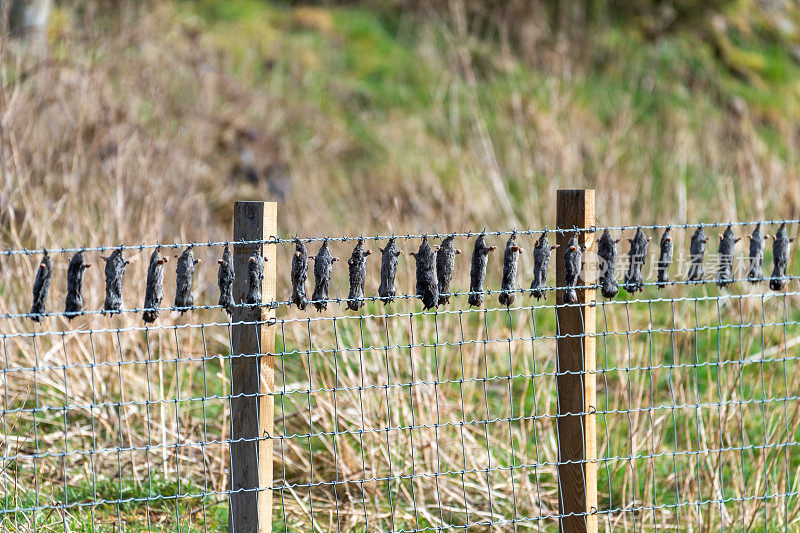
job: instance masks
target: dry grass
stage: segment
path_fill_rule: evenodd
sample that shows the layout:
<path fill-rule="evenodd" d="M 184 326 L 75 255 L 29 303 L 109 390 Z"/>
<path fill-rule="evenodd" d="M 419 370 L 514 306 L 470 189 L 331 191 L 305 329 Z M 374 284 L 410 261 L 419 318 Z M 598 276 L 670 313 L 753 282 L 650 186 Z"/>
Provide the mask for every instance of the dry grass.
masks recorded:
<path fill-rule="evenodd" d="M 468 27 L 433 20 L 416 30 L 413 47 L 402 43 L 388 53 L 391 60 L 419 62 L 425 98 L 410 97 L 406 106 L 386 104 L 364 78 L 342 76 L 333 68 L 364 44 L 342 19 L 360 12 L 296 11 L 285 17 L 270 10 L 253 26 L 210 25 L 185 5 L 155 3 L 151 13 L 125 2 L 115 15 L 90 10 L 83 24 L 69 6 L 59 13 L 58 37 L 44 60 L 21 54 L 14 42 L 2 42 L 0 239 L 5 249 L 227 238 L 234 199 L 280 199 L 281 235 L 401 233 L 552 225 L 557 187 L 596 187 L 599 222 L 721 220 L 796 215 L 800 201 L 795 117 L 789 114 L 768 124 L 785 140 L 781 147 L 767 143 L 760 129 L 767 118 L 756 106 L 729 112 L 699 89 L 694 106 L 652 107 L 670 78 L 637 64 L 626 76 L 657 87 L 649 94 L 619 92 L 587 70 L 561 76 L 527 72 L 505 48 L 474 41 Z M 421 528 L 469 520 L 557 514 L 554 370 L 553 339 L 523 339 L 556 334 L 552 309 L 333 320 L 336 305 L 323 321 L 307 323 L 297 311 L 282 313 L 276 426 L 286 438 L 276 444 L 276 476 L 290 483 L 328 483 L 278 492 L 276 517 L 294 530 L 356 529 Z M 72 502 L 225 490 L 228 484 L 224 441 L 229 435 L 228 331 L 223 325 L 170 330 L 169 326 L 223 321 L 222 313 L 203 311 L 184 316 L 162 316 L 159 330 L 116 331 L 140 325 L 139 316 L 52 318 L 37 326 L 19 319 L 0 319 L 0 332 L 65 331 L 64 335 L 3 339 L 4 368 L 27 368 L 2 374 L 4 456 L 67 451 L 71 454 L 4 462 L 4 508 L 32 505 L 60 500 L 68 483 Z M 797 362 L 780 360 L 782 344 L 800 334 L 792 325 L 757 328 L 608 335 L 598 339 L 598 363 L 609 371 L 601 375 L 600 410 L 599 416 L 601 495 L 607 529 L 674 527 L 681 530 L 727 527 L 762 530 L 796 519 L 798 499 L 760 496 L 794 490 L 799 473 L 796 449 L 775 446 L 796 440 L 797 402 L 740 403 L 792 395 Z M 599 309 L 598 328 L 607 331 L 691 328 L 698 324 L 796 321 L 796 298 L 755 298 L 677 304 L 614 304 Z M 213 497 L 72 509 L 66 518 L 54 513 L 16 513 L 3 523 L 12 531 L 44 526 L 111 530 L 120 516 L 127 529 L 175 527 L 175 515 L 190 529 L 223 528 L 228 516 Z M 18 256 L 0 258 L 0 313 L 25 312 L 37 258 Z M 201 248 L 195 299 L 214 303 L 216 250 Z M 140 305 L 148 252 L 133 253 L 125 284 L 125 307 Z M 87 306 L 96 310 L 102 302 L 102 262 L 93 254 L 85 282 Z M 50 308 L 61 307 L 67 258 L 58 255 Z M 280 251 L 281 298 L 288 296 L 289 247 Z M 258 178 L 255 186 L 231 170 L 253 159 Z M 401 260 L 398 287 L 412 289 L 412 263 Z M 774 350 L 766 362 L 738 363 L 763 350 Z M 345 268 L 339 263 L 333 285 L 343 294 Z M 527 284 L 531 265 L 528 253 L 521 262 L 521 282 Z M 490 287 L 498 284 L 499 258 L 490 263 Z M 663 365 L 721 361 L 728 363 L 671 369 Z M 377 288 L 377 262 L 369 269 L 368 293 Z M 401 302 L 393 311 L 419 311 L 416 303 Z M 684 502 L 745 498 L 694 507 Z M 701 449 L 723 452 L 640 456 Z M 456 286 L 464 288 L 466 268 L 461 262 Z M 347 257 L 348 245 L 334 244 L 335 255 Z M 169 267 L 166 284 L 169 300 L 175 277 Z M 666 405 L 687 405 L 680 410 L 646 408 Z M 360 69 L 370 56 L 354 55 Z M 575 66 L 559 57 L 562 72 Z"/>

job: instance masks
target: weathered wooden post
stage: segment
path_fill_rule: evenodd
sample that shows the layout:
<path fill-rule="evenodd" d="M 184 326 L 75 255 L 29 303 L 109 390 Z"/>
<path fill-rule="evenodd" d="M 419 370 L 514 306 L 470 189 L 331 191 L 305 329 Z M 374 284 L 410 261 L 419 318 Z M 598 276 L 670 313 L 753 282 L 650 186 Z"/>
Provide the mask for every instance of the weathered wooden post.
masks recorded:
<path fill-rule="evenodd" d="M 275 333 L 274 326 L 264 323 L 275 316 L 275 310 L 265 306 L 257 307 L 237 306 L 233 313 L 231 357 L 232 377 L 230 467 L 231 487 L 229 519 L 229 533 L 262 533 L 271 531 L 273 464 L 273 431 L 274 405 L 271 393 L 274 389 L 274 363 Z M 248 265 L 251 254 L 256 250 L 262 251 L 265 257 L 262 299 L 264 304 L 274 301 L 276 292 L 276 244 L 237 244 L 243 241 L 261 241 L 277 234 L 277 203 L 239 201 L 235 203 L 234 214 L 233 246 L 235 279 L 233 289 L 234 301 L 238 304 L 244 302 L 248 287 Z"/>
<path fill-rule="evenodd" d="M 564 307 L 564 290 L 557 290 L 557 321 L 558 329 L 557 352 L 557 373 L 558 415 L 557 424 L 559 452 L 558 462 L 560 531 L 567 533 L 597 533 L 597 503 L 596 423 L 594 413 L 596 409 L 595 308 L 592 304 L 596 297 L 595 289 L 577 290 L 578 305 Z M 561 230 L 592 228 L 595 223 L 594 190 L 559 190 L 557 194 L 557 228 Z M 595 234 L 589 231 L 581 231 L 577 240 L 584 249 L 584 267 L 577 285 L 592 285 L 596 283 Z M 557 236 L 557 287 L 565 286 L 564 253 L 572 233 L 559 232 Z"/>

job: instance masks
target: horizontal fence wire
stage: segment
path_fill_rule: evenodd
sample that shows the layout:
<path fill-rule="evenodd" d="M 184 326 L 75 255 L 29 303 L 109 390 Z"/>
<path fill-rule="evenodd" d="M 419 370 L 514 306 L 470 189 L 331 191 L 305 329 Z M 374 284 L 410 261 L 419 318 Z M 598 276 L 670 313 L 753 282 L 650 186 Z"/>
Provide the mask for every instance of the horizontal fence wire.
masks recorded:
<path fill-rule="evenodd" d="M 276 310 L 277 318 L 243 320 L 229 317 L 216 302 L 216 261 L 226 241 L 162 245 L 177 250 L 192 244 L 201 259 L 195 281 L 196 306 L 176 308 L 165 304 L 155 324 L 141 325 L 143 308 L 127 304 L 114 316 L 102 316 L 102 271 L 86 279 L 86 311 L 76 318 L 54 308 L 62 300 L 65 263 L 55 253 L 114 251 L 120 246 L 48 249 L 54 260 L 53 290 L 41 324 L 29 323 L 24 299 L 0 295 L 0 426 L 0 522 L 4 531 L 57 530 L 225 531 L 231 495 L 269 490 L 273 497 L 273 531 L 426 531 L 504 529 L 552 531 L 568 516 L 559 506 L 559 465 L 590 462 L 598 468 L 598 508 L 591 510 L 603 531 L 790 530 L 799 518 L 800 398 L 796 385 L 800 368 L 800 316 L 796 252 L 790 255 L 787 290 L 770 291 L 771 251 L 767 245 L 763 276 L 755 285 L 740 272 L 726 288 L 716 288 L 714 245 L 704 259 L 709 277 L 690 283 L 678 267 L 678 246 L 688 251 L 688 235 L 676 235 L 676 260 L 668 290 L 660 290 L 650 269 L 640 292 L 604 299 L 598 294 L 586 304 L 561 304 L 555 297 L 555 255 L 549 267 L 550 291 L 542 301 L 529 297 L 532 242 L 525 242 L 513 305 L 498 305 L 502 250 L 491 260 L 480 307 L 467 307 L 470 240 L 462 242 L 449 304 L 423 311 L 414 291 L 413 260 L 398 267 L 398 294 L 388 307 L 375 295 L 379 260 L 368 263 L 367 291 L 359 312 L 344 312 L 348 265 L 335 265 L 327 311 L 298 310 L 282 297 L 259 304 L 236 303 L 234 318 L 249 307 Z M 579 461 L 559 460 L 557 377 L 571 374 L 597 380 L 597 405 L 579 415 L 594 417 L 597 425 L 597 457 Z M 231 368 L 239 358 L 261 359 L 265 354 L 231 355 L 235 328 L 274 329 L 275 389 L 252 393 L 234 393 Z M 560 331 L 556 310 L 588 306 L 595 309 L 597 367 L 576 373 L 558 368 L 559 341 L 588 336 Z M 265 442 L 274 450 L 273 478 L 267 487 L 231 489 L 230 445 Z M 270 397 L 275 405 L 273 434 L 235 438 L 230 404 L 238 399 Z M 1 277 L 8 295 L 29 293 L 40 249 L 0 251 Z M 293 239 L 272 237 L 246 244 L 278 244 L 278 295 L 287 294 Z M 123 302 L 142 301 L 146 264 L 133 264 L 123 286 Z M 485 231 L 485 236 L 539 236 L 543 230 Z M 729 223 L 671 224 L 672 229 L 721 228 Z M 302 242 L 351 242 L 357 237 L 301 237 Z M 617 278 L 624 276 L 626 247 L 620 246 Z M 761 226 L 796 225 L 798 220 L 769 220 Z M 122 246 L 134 255 L 159 245 Z M 747 246 L 738 245 L 736 261 L 747 263 Z M 650 245 L 648 264 L 656 263 L 657 246 Z M 166 304 L 175 278 L 165 278 Z M 597 283 L 578 284 L 578 289 L 597 290 Z M 641 228 L 660 231 L 668 225 L 652 224 Z M 469 240 L 482 232 L 453 234 Z M 639 226 L 608 228 L 620 233 Z M 733 222 L 734 229 L 758 222 Z M 424 235 L 395 235 L 410 241 Z M 348 248 L 334 250 L 348 258 Z"/>
<path fill-rule="evenodd" d="M 465 239 L 463 260 L 455 266 L 464 269 L 468 268 L 470 239 L 479 235 L 492 236 L 520 236 L 539 237 L 545 230 L 555 234 L 576 231 L 596 232 L 601 228 L 593 226 L 589 228 L 564 229 L 512 230 L 428 234 L 380 235 L 369 237 L 320 237 L 280 238 L 273 236 L 263 240 L 194 242 L 173 244 L 153 243 L 134 245 L 47 249 L 48 254 L 87 252 L 123 251 L 141 254 L 146 250 L 158 248 L 178 250 L 189 247 L 205 250 L 205 263 L 212 266 L 199 271 L 198 276 L 203 275 L 210 284 L 215 273 L 216 263 L 222 253 L 221 248 L 227 245 L 255 245 L 270 244 L 288 246 L 300 242 L 330 241 L 344 243 L 357 240 L 378 241 L 395 237 L 407 240 L 420 239 L 426 236 L 436 239 L 452 236 Z M 689 279 L 692 257 L 689 251 L 689 235 L 673 235 L 675 256 L 670 266 L 671 274 L 665 281 L 655 281 L 658 264 L 657 235 L 653 235 L 645 262 L 643 288 L 653 287 L 683 289 L 691 287 L 718 284 L 717 275 L 721 257 L 712 241 L 703 256 L 704 274 L 700 279 Z M 102 298 L 98 297 L 87 303 L 79 313 L 56 309 L 52 300 L 45 312 L 21 309 L 0 313 L 0 319 L 24 319 L 72 318 L 85 315 L 110 315 L 141 314 L 155 310 L 144 306 L 126 306 L 110 311 L 103 309 Z M 333 304 L 344 306 L 359 301 L 370 302 L 382 300 L 377 294 L 377 280 L 372 287 L 367 287 L 363 297 L 353 298 L 348 295 L 348 284 L 346 278 L 347 264 L 334 269 L 331 294 L 326 300 L 308 299 L 309 313 L 315 304 Z M 668 228 L 687 231 L 699 228 L 714 228 L 722 230 L 729 225 L 735 228 L 760 225 L 765 228 L 785 224 L 792 227 L 800 223 L 797 219 L 719 223 L 709 222 L 608 227 L 603 229 L 618 232 L 637 229 L 656 230 Z M 732 259 L 732 274 L 727 280 L 727 285 L 750 284 L 754 281 L 747 273 L 749 254 L 746 244 L 738 246 Z M 163 305 L 156 310 L 170 313 L 184 313 L 205 310 L 224 310 L 215 298 L 189 306 Z M 790 273 L 774 279 L 769 262 L 771 251 L 768 244 L 765 250 L 764 272 L 755 281 L 766 284 L 774 280 L 791 282 L 798 280 L 798 275 Z M 414 288 L 413 272 L 409 272 L 408 279 L 398 281 L 399 287 L 393 300 L 420 299 Z M 522 286 L 504 290 L 488 287 L 482 292 L 487 297 L 494 297 L 504 292 L 530 298 L 525 279 L 520 279 Z M 0 262 L 44 253 L 43 249 L 0 250 Z M 622 278 L 631 261 L 624 244 L 618 246 L 616 263 L 619 277 Z M 142 283 L 131 290 L 129 282 L 123 280 L 123 299 L 128 302 L 132 298 L 142 302 L 144 293 Z M 286 298 L 257 304 L 235 303 L 230 309 L 243 306 L 256 306 L 270 308 L 292 307 L 292 299 Z M 64 289 L 66 282 L 61 276 L 68 260 L 54 258 L 54 284 Z M 454 288 L 447 295 L 457 298 L 470 296 L 472 291 Z M 279 272 L 288 273 L 285 254 L 281 254 Z M 588 285 L 578 282 L 575 289 L 599 289 L 598 283 Z M 488 271 L 487 282 L 498 281 L 498 272 Z M 530 268 L 530 258 L 523 253 L 519 262 Z M 551 285 L 544 290 L 550 294 L 565 288 Z M 592 256 L 585 259 L 597 269 L 598 257 Z M 368 267 L 374 271 L 380 270 L 379 259 Z M 533 241 L 526 246 L 529 253 L 533 248 Z M 502 262 L 502 248 L 496 253 Z M 344 256 L 351 251 L 339 250 Z M 730 292 L 731 288 L 724 288 L 719 291 Z M 139 261 L 146 269 L 146 260 Z M 27 283 L 33 284 L 33 274 Z M 313 283 L 311 271 L 308 280 Z M 26 285 L 17 278 L 16 283 Z M 313 261 L 309 270 L 313 271 Z"/>
<path fill-rule="evenodd" d="M 52 254 L 86 252 L 140 251 L 158 248 L 177 249 L 192 247 L 219 247 L 227 245 L 292 244 L 299 241 L 305 243 L 329 241 L 330 242 L 381 241 L 393 238 L 405 240 L 421 239 L 425 237 L 437 239 L 448 237 L 474 238 L 479 235 L 492 236 L 538 236 L 545 232 L 553 234 L 572 233 L 576 231 L 593 233 L 604 230 L 617 231 L 672 229 L 723 228 L 730 226 L 737 228 L 760 225 L 764 226 L 795 225 L 800 223 L 800 219 L 775 219 L 767 220 L 719 222 L 687 222 L 664 224 L 651 224 L 620 226 L 600 226 L 564 228 L 515 229 L 487 231 L 455 232 L 434 232 L 418 234 L 407 233 L 403 234 L 388 234 L 349 236 L 282 237 L 271 235 L 264 239 L 232 241 L 224 240 L 204 242 L 146 243 L 131 245 L 115 245 L 72 247 L 61 248 L 55 247 L 10 249 L 0 250 L 0 256 L 31 255 L 47 252 Z"/>

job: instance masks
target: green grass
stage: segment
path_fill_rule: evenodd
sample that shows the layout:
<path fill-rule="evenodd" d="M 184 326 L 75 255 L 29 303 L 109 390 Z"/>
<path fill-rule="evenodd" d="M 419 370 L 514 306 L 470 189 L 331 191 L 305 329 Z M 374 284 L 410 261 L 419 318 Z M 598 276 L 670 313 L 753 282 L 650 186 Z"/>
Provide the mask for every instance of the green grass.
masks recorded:
<path fill-rule="evenodd" d="M 129 479 L 120 483 L 114 480 L 102 479 L 95 484 L 86 483 L 68 486 L 66 493 L 55 490 L 50 498 L 39 495 L 38 500 L 34 491 L 17 492 L 11 506 L 22 509 L 46 507 L 38 510 L 17 511 L 0 518 L 0 524 L 14 532 L 16 526 L 21 531 L 37 528 L 60 527 L 65 524 L 72 532 L 102 532 L 119 530 L 117 523 L 121 523 L 126 531 L 176 530 L 191 532 L 227 530 L 227 506 L 210 497 L 186 497 L 181 495 L 202 493 L 204 488 L 183 485 L 164 479 L 154 478 L 148 482 L 132 483 Z M 66 506 L 64 514 L 47 506 Z"/>

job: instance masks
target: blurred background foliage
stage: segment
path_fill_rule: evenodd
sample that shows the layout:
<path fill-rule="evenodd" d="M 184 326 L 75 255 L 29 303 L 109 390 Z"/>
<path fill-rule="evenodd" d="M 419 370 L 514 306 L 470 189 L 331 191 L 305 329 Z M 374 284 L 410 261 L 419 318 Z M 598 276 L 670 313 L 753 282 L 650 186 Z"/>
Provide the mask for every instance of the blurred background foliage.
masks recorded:
<path fill-rule="evenodd" d="M 600 224 L 796 215 L 800 206 L 800 182 L 797 147 L 800 140 L 800 6 L 790 0 L 583 0 L 579 1 L 371 0 L 341 2 L 271 2 L 264 0 L 220 0 L 75 1 L 56 1 L 47 26 L 45 63 L 23 58 L 15 41 L 4 44 L 4 125 L 24 155 L 0 193 L 0 212 L 7 212 L 23 178 L 29 191 L 32 177 L 72 175 L 71 181 L 95 186 L 107 182 L 109 166 L 125 167 L 115 180 L 122 210 L 135 206 L 135 191 L 157 178 L 165 206 L 178 213 L 192 197 L 191 224 L 173 216 L 159 217 L 155 229 L 116 228 L 117 235 L 181 233 L 226 234 L 233 198 L 261 198 L 282 200 L 282 231 L 288 233 L 418 231 L 443 231 L 493 226 L 543 226 L 554 221 L 555 188 L 596 187 Z M 17 220 L 16 237 L 40 245 L 45 236 Z M 68 109 L 78 121 L 27 121 L 33 111 L 43 118 Z M 108 208 L 106 194 L 95 200 L 83 197 L 99 213 Z M 96 226 L 72 227 L 72 233 L 98 235 Z M 51 178 L 40 197 L 62 188 Z M 7 213 L 0 228 L 10 236 Z"/>

